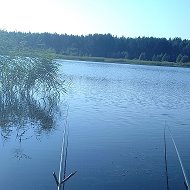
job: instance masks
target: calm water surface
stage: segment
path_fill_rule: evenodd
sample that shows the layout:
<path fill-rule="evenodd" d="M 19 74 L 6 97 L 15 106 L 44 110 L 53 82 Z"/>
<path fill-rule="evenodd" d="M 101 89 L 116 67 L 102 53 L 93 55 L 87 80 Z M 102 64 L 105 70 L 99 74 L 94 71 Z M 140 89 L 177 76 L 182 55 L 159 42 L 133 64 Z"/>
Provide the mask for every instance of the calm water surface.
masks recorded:
<path fill-rule="evenodd" d="M 127 189 L 134 190 L 155 190 L 166 189 L 165 165 L 164 160 L 164 125 L 169 126 L 180 152 L 187 175 L 190 181 L 190 154 L 189 150 L 190 128 L 190 69 L 162 67 L 156 67 L 101 63 L 69 61 L 57 60 L 61 65 L 60 71 L 64 76 L 69 84 L 67 88 L 67 94 L 62 97 L 59 106 L 52 113 L 40 112 L 36 112 L 35 120 L 33 116 L 28 119 L 18 120 L 21 122 L 8 122 L 1 119 L 0 160 L 0 189 L 5 190 L 50 190 L 57 189 L 52 174 L 53 170 L 58 174 L 61 147 L 62 133 L 65 123 L 69 128 L 69 134 L 67 162 L 67 175 L 76 170 L 78 172 L 66 183 L 65 190 L 123 190 Z M 168 130 L 166 134 L 167 142 L 167 150 L 169 185 L 172 190 L 185 189 L 183 176 Z"/>

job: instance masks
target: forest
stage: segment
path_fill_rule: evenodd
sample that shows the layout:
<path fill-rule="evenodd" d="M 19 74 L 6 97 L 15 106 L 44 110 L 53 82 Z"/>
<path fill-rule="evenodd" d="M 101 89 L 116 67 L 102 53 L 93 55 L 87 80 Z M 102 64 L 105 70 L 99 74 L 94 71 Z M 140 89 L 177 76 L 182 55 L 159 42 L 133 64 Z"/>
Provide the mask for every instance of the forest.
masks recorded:
<path fill-rule="evenodd" d="M 135 60 L 156 61 L 161 62 L 170 62 L 183 63 L 190 62 L 190 40 L 178 38 L 179 37 L 166 39 L 167 38 L 143 37 L 132 38 L 128 37 L 120 37 L 114 36 L 110 34 L 96 34 L 82 35 L 80 36 L 76 35 L 72 35 L 52 33 L 35 33 L 13 32 L 9 32 L 4 30 L 0 30 L 0 54 L 3 55 L 7 54 L 24 52 L 37 51 L 42 51 L 53 52 L 60 55 L 80 56 L 93 57 L 116 58 L 128 59 Z"/>

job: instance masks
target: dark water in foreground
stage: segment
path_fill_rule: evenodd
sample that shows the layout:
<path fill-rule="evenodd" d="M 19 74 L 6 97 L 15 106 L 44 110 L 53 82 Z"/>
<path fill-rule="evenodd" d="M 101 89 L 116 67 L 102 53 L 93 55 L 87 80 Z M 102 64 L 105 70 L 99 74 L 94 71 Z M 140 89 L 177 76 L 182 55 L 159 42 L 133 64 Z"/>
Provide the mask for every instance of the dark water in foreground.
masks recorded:
<path fill-rule="evenodd" d="M 190 119 L 189 115 L 190 105 L 190 70 L 181 68 L 155 67 L 129 65 L 94 63 L 70 61 L 59 61 L 62 65 L 61 71 L 65 74 L 66 78 L 71 81 L 67 94 L 63 97 L 59 107 L 49 117 L 47 112 L 39 112 L 29 120 L 25 120 L 20 123 L 13 123 L 2 120 L 0 125 L 5 127 L 1 130 L 0 149 L 0 189 L 5 190 L 50 190 L 57 189 L 52 174 L 53 170 L 58 174 L 63 126 L 67 122 L 69 126 L 69 141 L 67 163 L 67 175 L 76 170 L 78 172 L 66 183 L 65 190 L 123 190 L 127 189 L 134 190 L 155 190 L 166 189 L 166 183 L 164 159 L 164 144 L 163 135 L 165 123 L 171 130 L 181 155 L 188 178 L 190 179 L 190 154 L 189 150 L 190 134 Z M 185 189 L 183 175 L 168 131 L 166 135 L 168 152 L 167 156 L 168 162 L 168 172 L 170 188 L 174 190 Z"/>

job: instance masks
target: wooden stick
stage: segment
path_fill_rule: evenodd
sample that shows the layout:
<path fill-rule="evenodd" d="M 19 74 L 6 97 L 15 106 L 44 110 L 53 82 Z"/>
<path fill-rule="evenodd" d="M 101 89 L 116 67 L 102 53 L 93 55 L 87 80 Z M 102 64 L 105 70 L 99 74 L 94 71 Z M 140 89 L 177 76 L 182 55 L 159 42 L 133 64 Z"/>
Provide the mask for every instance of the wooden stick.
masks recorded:
<path fill-rule="evenodd" d="M 65 138 L 65 132 L 66 134 L 65 128 L 63 132 L 62 143 L 62 147 L 61 151 L 60 164 L 59 173 L 58 186 L 58 190 L 62 189 L 61 188 L 62 173 L 63 163 L 64 150 Z"/>
<path fill-rule="evenodd" d="M 67 127 L 67 134 L 65 133 L 66 142 L 65 149 L 65 155 L 64 162 L 65 160 L 64 164 L 63 179 L 67 178 L 66 177 L 67 162 L 67 157 L 68 149 L 69 135 L 69 126 L 67 122 L 67 121 L 66 119 L 65 130 Z M 63 186 L 62 190 L 66 189 L 65 188 L 64 185 L 65 185 L 63 182 Z"/>
<path fill-rule="evenodd" d="M 59 182 L 55 173 L 54 171 L 53 174 L 57 187 L 59 186 Z"/>
<path fill-rule="evenodd" d="M 74 175 L 75 175 L 77 171 L 76 171 L 72 173 L 64 179 L 62 180 L 61 184 L 65 183 L 66 181 Z"/>

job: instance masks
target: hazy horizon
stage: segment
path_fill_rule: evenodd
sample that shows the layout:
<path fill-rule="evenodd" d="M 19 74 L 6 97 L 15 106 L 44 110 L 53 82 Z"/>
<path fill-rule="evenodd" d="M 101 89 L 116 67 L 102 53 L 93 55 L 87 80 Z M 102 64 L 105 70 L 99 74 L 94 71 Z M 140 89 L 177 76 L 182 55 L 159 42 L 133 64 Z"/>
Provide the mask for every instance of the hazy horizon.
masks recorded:
<path fill-rule="evenodd" d="M 176 1 L 168 0 L 161 0 L 157 1 L 145 0 L 143 2 L 139 0 L 97 0 L 95 1 L 85 0 L 18 0 L 0 0 L 1 5 L 0 10 L 0 27 L 2 30 L 38 33 L 45 33 L 43 32 L 73 35 L 85 35 L 98 33 L 99 34 L 106 34 L 110 33 L 114 36 L 122 37 L 120 36 L 136 38 L 140 36 L 161 38 L 163 37 L 168 39 L 171 38 L 179 37 L 183 39 L 190 39 L 190 34 L 188 30 L 190 15 L 189 9 L 190 5 L 190 1 L 186 0 L 174 0 Z"/>

